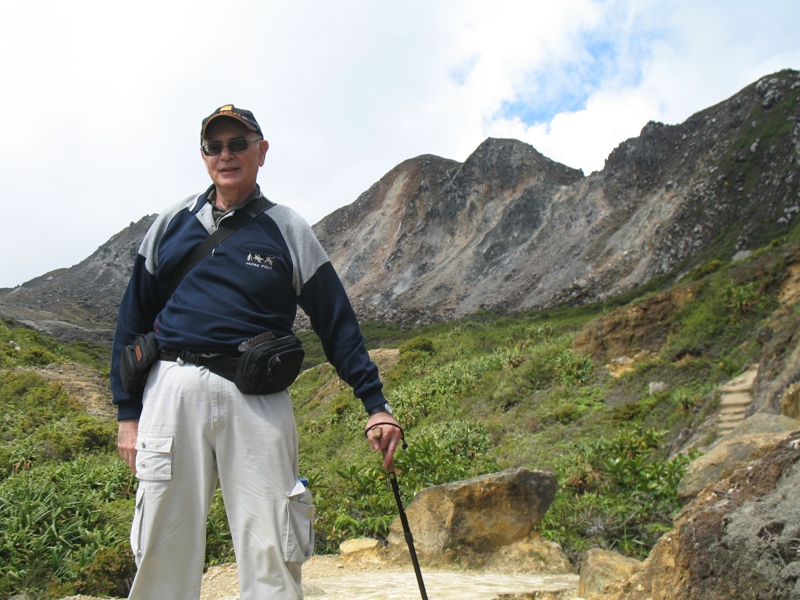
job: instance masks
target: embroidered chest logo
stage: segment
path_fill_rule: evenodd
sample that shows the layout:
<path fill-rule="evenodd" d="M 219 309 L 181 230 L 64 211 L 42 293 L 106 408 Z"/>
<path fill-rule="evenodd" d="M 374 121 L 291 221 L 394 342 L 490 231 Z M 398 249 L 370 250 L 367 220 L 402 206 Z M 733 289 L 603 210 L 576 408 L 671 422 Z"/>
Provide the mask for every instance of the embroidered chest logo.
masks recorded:
<path fill-rule="evenodd" d="M 246 260 L 246 265 L 271 270 L 273 269 L 274 257 L 270 256 L 263 255 L 258 253 L 248 253 Z"/>

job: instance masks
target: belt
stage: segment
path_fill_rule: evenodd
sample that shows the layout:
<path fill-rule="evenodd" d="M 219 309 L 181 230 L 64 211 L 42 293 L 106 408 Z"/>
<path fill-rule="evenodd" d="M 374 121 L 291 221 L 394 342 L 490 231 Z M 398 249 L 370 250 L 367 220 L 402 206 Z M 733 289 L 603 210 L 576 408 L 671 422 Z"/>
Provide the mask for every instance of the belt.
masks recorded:
<path fill-rule="evenodd" d="M 188 363 L 193 365 L 206 367 L 211 372 L 231 381 L 234 381 L 238 360 L 238 356 L 219 354 L 202 354 L 194 353 L 183 350 L 173 350 L 168 349 L 159 351 L 159 358 L 164 361 L 175 362 L 182 365 Z"/>

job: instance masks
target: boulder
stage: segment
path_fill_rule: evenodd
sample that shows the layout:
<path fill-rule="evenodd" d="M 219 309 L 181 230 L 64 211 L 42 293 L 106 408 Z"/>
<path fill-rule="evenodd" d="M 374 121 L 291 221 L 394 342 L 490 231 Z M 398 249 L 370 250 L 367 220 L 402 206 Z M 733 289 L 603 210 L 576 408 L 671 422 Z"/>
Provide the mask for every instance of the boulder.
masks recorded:
<path fill-rule="evenodd" d="M 559 544 L 542 538 L 535 530 L 525 538 L 503 547 L 486 556 L 479 562 L 480 566 L 493 572 L 502 573 L 506 572 L 511 573 L 527 572 L 542 575 L 574 574 L 575 570 L 568 557 Z"/>
<path fill-rule="evenodd" d="M 781 399 L 781 410 L 782 414 L 794 419 L 800 419 L 800 382 L 797 382 L 790 385 L 783 393 Z"/>
<path fill-rule="evenodd" d="M 641 568 L 642 561 L 627 557 L 621 554 L 600 548 L 592 548 L 585 555 L 581 564 L 580 579 L 578 586 L 578 595 L 582 598 L 590 598 L 595 594 L 601 593 L 607 585 L 616 581 L 622 581 L 628 578 L 637 569 Z"/>
<path fill-rule="evenodd" d="M 707 453 L 694 460 L 688 467 L 686 473 L 679 483 L 677 491 L 679 497 L 684 503 L 693 498 L 701 491 L 711 484 L 718 482 L 731 475 L 734 471 L 763 456 L 772 450 L 786 434 L 767 433 L 761 434 L 738 435 L 723 441 Z"/>
<path fill-rule="evenodd" d="M 684 502 L 694 497 L 705 487 L 730 475 L 737 469 L 769 452 L 774 446 L 790 432 L 800 429 L 800 421 L 781 415 L 758 413 L 742 421 L 729 433 L 719 439 L 708 453 L 701 456 L 690 464 L 678 487 L 678 495 Z"/>
<path fill-rule="evenodd" d="M 377 539 L 371 538 L 360 538 L 356 539 L 352 539 L 344 541 L 340 545 L 340 553 L 344 555 L 368 551 L 373 551 L 379 547 L 380 543 Z"/>
<path fill-rule="evenodd" d="M 417 553 L 430 560 L 465 561 L 488 555 L 501 548 L 527 538 L 553 501 L 557 488 L 557 478 L 551 473 L 520 468 L 427 488 L 417 494 L 406 510 Z M 399 517 L 391 524 L 388 542 L 390 547 L 405 548 L 405 539 Z"/>

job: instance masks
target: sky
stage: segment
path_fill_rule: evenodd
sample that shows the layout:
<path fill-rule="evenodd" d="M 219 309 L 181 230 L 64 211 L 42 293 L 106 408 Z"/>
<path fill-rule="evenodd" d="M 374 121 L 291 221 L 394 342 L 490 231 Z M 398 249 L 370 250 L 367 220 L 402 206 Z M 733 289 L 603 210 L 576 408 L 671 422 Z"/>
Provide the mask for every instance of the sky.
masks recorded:
<path fill-rule="evenodd" d="M 135 2 L 99 0 L 0 0 L 0 114 L 5 115 L 6 143 L 0 144 L 0 209 L 5 224 L 0 237 L 0 287 L 13 287 L 50 271 L 75 265 L 128 225 L 210 185 L 199 151 L 200 121 L 219 106 L 230 103 L 253 111 L 271 145 L 258 182 L 270 200 L 293 207 L 311 224 L 356 199 L 399 162 L 427 153 L 463 162 L 488 136 L 521 139 L 552 159 L 588 173 L 602 170 L 606 156 L 623 141 L 637 135 L 649 120 L 675 124 L 727 98 L 762 77 L 785 68 L 800 69 L 800 1 L 786 0 L 331 0 L 139 0 Z"/>

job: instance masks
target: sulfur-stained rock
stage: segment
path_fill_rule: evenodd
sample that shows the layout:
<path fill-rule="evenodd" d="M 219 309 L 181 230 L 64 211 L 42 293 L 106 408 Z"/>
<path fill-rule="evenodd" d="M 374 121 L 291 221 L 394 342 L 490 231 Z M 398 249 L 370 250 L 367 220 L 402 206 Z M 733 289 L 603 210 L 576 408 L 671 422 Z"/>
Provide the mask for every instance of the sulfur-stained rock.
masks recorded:
<path fill-rule="evenodd" d="M 430 487 L 419 492 L 406 510 L 418 554 L 429 558 L 444 557 L 451 560 L 477 555 L 485 555 L 527 537 L 553 501 L 557 487 L 556 477 L 550 473 L 519 468 L 503 472 L 486 475 L 463 481 Z M 392 523 L 388 540 L 390 546 L 405 546 L 405 540 L 399 518 Z"/>
<path fill-rule="evenodd" d="M 578 590 L 578 596 L 585 598 L 590 598 L 604 589 L 610 583 L 624 580 L 629 577 L 634 571 L 642 566 L 642 561 L 627 557 L 618 553 L 599 548 L 593 548 L 588 551 L 584 557 L 580 570 L 580 578 Z"/>

